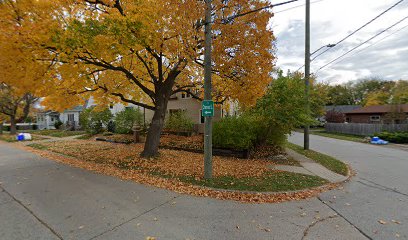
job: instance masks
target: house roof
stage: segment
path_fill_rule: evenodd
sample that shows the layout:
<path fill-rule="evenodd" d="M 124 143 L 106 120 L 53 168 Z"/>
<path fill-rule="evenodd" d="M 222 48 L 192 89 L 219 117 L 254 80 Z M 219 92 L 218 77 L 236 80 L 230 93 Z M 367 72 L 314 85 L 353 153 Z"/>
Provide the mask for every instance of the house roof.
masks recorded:
<path fill-rule="evenodd" d="M 36 113 L 38 116 L 38 114 L 51 115 L 59 115 L 59 113 L 55 111 L 49 110 L 45 111 L 41 111 Z"/>
<path fill-rule="evenodd" d="M 402 104 L 398 105 L 385 105 L 369 106 L 353 110 L 354 111 L 344 112 L 348 114 L 352 114 L 379 113 L 399 112 L 403 112 L 408 113 L 408 104 Z"/>
<path fill-rule="evenodd" d="M 334 111 L 342 113 L 350 112 L 356 109 L 358 109 L 362 107 L 363 106 L 357 105 L 332 105 L 330 106 L 325 106 L 325 110 L 326 112 L 330 111 Z"/>
<path fill-rule="evenodd" d="M 65 112 L 73 112 L 71 111 L 78 112 L 82 112 L 84 108 L 84 106 L 80 105 L 79 105 L 75 107 L 74 108 L 65 110 Z"/>

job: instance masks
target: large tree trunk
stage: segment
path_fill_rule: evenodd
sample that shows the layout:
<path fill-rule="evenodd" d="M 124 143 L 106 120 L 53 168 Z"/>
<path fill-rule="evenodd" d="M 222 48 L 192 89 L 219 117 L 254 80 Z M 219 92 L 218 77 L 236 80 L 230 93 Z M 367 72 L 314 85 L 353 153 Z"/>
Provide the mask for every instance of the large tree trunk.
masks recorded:
<path fill-rule="evenodd" d="M 142 157 L 147 158 L 157 157 L 158 155 L 158 151 L 160 143 L 160 138 L 162 130 L 163 130 L 166 113 L 167 108 L 168 98 L 164 97 L 160 102 L 161 103 L 157 103 L 156 108 L 149 130 L 147 134 L 146 141 L 145 143 L 143 152 L 141 154 Z"/>
<path fill-rule="evenodd" d="M 3 133 L 3 127 L 4 123 L 2 120 L 0 123 L 0 135 L 4 134 Z"/>
<path fill-rule="evenodd" d="M 15 135 L 17 132 L 16 125 L 16 121 L 15 116 L 11 116 L 10 119 L 10 135 Z"/>

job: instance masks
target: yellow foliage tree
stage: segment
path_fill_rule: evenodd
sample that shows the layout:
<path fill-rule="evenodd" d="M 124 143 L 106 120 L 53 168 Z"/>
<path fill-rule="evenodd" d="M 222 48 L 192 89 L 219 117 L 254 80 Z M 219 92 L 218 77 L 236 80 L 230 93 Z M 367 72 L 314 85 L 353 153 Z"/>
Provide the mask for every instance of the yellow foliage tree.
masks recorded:
<path fill-rule="evenodd" d="M 11 125 L 11 134 L 15 134 L 16 130 L 16 122 L 22 121 L 27 117 L 32 106 L 39 98 L 35 96 L 43 96 L 50 92 L 53 80 L 47 76 L 47 72 L 54 63 L 53 58 L 50 58 L 50 52 L 41 46 L 49 41 L 48 27 L 51 26 L 52 18 L 47 15 L 50 6 L 48 3 L 31 0 L 2 0 L 0 3 L 0 107 L 0 114 L 9 118 Z"/>
<path fill-rule="evenodd" d="M 107 104 L 113 102 L 131 103 L 154 111 L 154 115 L 150 126 L 142 156 L 154 158 L 157 154 L 168 102 L 171 95 L 181 92 L 187 92 L 197 99 L 202 99 L 204 39 L 203 22 L 205 6 L 204 1 L 192 0 L 146 0 L 142 1 L 126 0 L 72 0 L 60 2 L 52 12 L 57 13 L 54 18 L 60 20 L 59 25 L 51 31 L 54 42 L 46 47 L 52 52 L 58 54 L 59 63 L 54 69 L 54 74 L 59 79 L 57 87 L 62 98 L 72 95 L 87 97 L 93 96 L 98 104 Z M 274 61 L 273 33 L 267 26 L 272 13 L 264 11 L 234 19 L 230 17 L 268 5 L 266 1 L 258 0 L 233 0 L 229 1 L 215 0 L 213 4 L 213 34 L 214 46 L 213 50 L 214 98 L 215 102 L 222 102 L 228 99 L 238 100 L 243 105 L 253 105 L 258 97 L 264 94 L 271 79 L 270 74 L 273 69 Z"/>

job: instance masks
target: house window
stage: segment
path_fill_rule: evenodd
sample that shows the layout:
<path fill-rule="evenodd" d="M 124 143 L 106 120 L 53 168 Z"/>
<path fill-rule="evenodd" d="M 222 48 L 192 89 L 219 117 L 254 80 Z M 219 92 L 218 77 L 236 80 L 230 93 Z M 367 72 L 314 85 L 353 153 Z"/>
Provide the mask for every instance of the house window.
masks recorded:
<path fill-rule="evenodd" d="M 181 96 L 182 100 L 183 99 L 191 98 L 191 94 L 189 93 L 182 93 Z"/>
<path fill-rule="evenodd" d="M 205 123 L 205 119 L 202 115 L 202 109 L 200 109 L 200 123 L 203 124 Z"/>
<path fill-rule="evenodd" d="M 373 115 L 375 116 L 370 116 L 370 121 L 375 122 L 379 122 L 380 120 L 380 116 L 378 115 Z"/>
<path fill-rule="evenodd" d="M 70 122 L 74 122 L 74 114 L 68 114 L 68 121 Z"/>

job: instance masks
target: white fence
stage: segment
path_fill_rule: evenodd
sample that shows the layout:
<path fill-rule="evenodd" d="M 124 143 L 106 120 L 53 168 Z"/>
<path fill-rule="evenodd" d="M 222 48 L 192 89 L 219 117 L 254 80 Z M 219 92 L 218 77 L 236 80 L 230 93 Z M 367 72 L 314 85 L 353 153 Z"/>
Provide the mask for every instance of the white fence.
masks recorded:
<path fill-rule="evenodd" d="M 325 130 L 328 132 L 348 134 L 364 136 L 369 136 L 373 134 L 378 133 L 385 131 L 390 132 L 408 132 L 408 124 L 374 124 L 354 123 L 326 123 L 325 126 Z"/>

